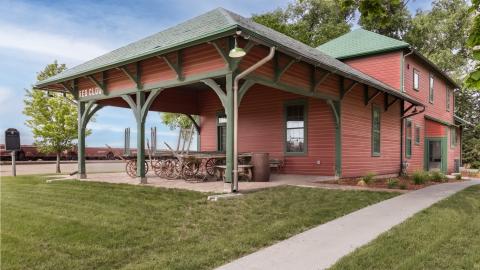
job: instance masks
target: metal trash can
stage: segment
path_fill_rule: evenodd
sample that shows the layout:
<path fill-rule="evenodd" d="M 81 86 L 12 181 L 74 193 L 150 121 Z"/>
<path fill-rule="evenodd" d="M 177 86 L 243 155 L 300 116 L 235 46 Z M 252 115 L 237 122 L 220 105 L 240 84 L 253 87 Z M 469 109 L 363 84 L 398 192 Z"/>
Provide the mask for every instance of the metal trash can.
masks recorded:
<path fill-rule="evenodd" d="M 270 176 L 269 157 L 269 153 L 252 153 L 251 163 L 253 166 L 253 178 L 252 180 L 256 182 L 266 182 L 270 181 Z"/>

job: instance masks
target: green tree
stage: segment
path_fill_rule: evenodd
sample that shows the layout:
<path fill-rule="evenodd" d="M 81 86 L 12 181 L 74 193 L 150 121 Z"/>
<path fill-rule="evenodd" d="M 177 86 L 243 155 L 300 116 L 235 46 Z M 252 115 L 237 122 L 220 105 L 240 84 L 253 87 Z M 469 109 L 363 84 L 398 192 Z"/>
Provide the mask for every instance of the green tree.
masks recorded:
<path fill-rule="evenodd" d="M 457 91 L 455 97 L 456 110 L 455 114 L 466 120 L 472 124 L 472 126 L 466 126 L 463 132 L 462 142 L 463 158 L 463 162 L 470 165 L 475 168 L 480 168 L 480 92 L 472 90 L 463 89 L 462 91 Z"/>
<path fill-rule="evenodd" d="M 359 24 L 364 29 L 371 31 L 394 38 L 401 39 L 408 30 L 411 22 L 411 15 L 407 7 L 408 0 L 407 1 L 401 0 L 343 0 L 341 3 L 342 8 L 347 10 L 356 9 L 360 13 Z"/>
<path fill-rule="evenodd" d="M 330 40 L 346 33 L 350 31 L 351 25 L 354 18 L 354 8 L 346 7 L 342 9 L 339 1 L 329 0 L 298 0 L 288 5 L 285 9 L 279 8 L 273 11 L 262 14 L 253 14 L 252 19 L 257 22 L 287 35 L 312 47 L 318 46 Z"/>
<path fill-rule="evenodd" d="M 187 115 L 179 113 L 172 113 L 162 112 L 161 114 L 160 112 L 161 121 L 164 125 L 168 126 L 171 130 L 174 130 L 179 128 L 184 131 L 189 129 L 193 125 L 192 121 Z M 188 133 L 189 132 L 181 132 L 183 139 L 187 139 Z M 193 119 L 198 122 L 197 116 L 193 116 Z"/>
<path fill-rule="evenodd" d="M 23 112 L 27 117 L 25 124 L 31 128 L 34 138 L 34 143 L 42 153 L 55 153 L 57 161 L 56 166 L 56 172 L 60 174 L 60 157 L 62 152 L 73 148 L 73 142 L 77 137 L 78 124 L 77 119 L 77 109 L 75 105 L 70 102 L 60 93 L 48 93 L 44 91 L 33 88 L 30 90 L 26 90 L 26 95 L 24 101 L 25 106 Z M 59 73 L 66 69 L 65 64 L 58 64 L 56 60 L 55 62 L 46 66 L 45 69 L 37 74 L 37 80 L 40 81 L 50 77 Z M 68 93 L 67 98 L 73 98 Z"/>
<path fill-rule="evenodd" d="M 474 67 L 466 79 L 465 82 L 466 87 L 472 88 L 480 91 L 480 15 L 479 17 L 480 11 L 480 0 L 472 0 L 472 5 L 470 9 L 470 13 L 474 16 L 472 25 L 469 31 L 469 35 L 467 43 L 468 47 L 472 50 L 473 58 L 473 63 Z"/>
<path fill-rule="evenodd" d="M 460 83 L 465 76 L 468 69 L 468 62 L 471 56 L 469 51 L 466 45 L 468 36 L 468 30 L 471 24 L 471 17 L 469 13 L 469 4 L 464 0 L 438 0 L 433 2 L 431 10 L 427 11 L 418 10 L 415 16 L 412 20 L 411 28 L 405 35 L 404 40 L 433 62 L 441 69 L 455 79 Z"/>

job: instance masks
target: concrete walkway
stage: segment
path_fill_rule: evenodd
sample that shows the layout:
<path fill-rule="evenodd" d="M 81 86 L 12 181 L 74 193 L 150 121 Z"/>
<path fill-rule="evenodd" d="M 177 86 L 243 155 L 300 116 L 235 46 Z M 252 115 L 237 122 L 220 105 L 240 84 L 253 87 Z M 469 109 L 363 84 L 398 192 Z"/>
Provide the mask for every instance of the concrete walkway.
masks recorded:
<path fill-rule="evenodd" d="M 267 270 L 300 269 L 304 270 L 315 269 L 324 269 L 333 265 L 337 260 L 371 241 L 394 226 L 404 221 L 416 213 L 449 196 L 472 185 L 480 184 L 480 179 L 462 182 L 433 185 L 417 191 L 407 193 L 362 209 L 294 236 L 286 240 L 234 261 L 219 268 L 223 270 L 247 270 L 258 269 Z"/>

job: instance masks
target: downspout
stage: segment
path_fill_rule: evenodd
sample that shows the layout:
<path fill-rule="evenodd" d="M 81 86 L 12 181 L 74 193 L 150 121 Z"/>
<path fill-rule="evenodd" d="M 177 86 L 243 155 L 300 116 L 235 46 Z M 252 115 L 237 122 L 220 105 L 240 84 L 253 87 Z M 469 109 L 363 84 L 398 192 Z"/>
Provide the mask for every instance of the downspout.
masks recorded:
<path fill-rule="evenodd" d="M 406 173 L 406 169 L 404 165 L 404 154 L 403 156 L 404 146 L 403 142 L 404 138 L 404 114 L 404 102 L 402 102 L 401 105 L 401 111 L 400 132 L 400 146 L 401 150 L 400 157 L 401 164 L 400 165 L 400 175 L 404 173 L 404 168 Z M 400 83 L 401 83 L 400 87 L 400 91 L 403 93 L 405 92 L 404 85 L 404 76 L 405 70 L 404 65 L 406 57 L 412 54 L 414 51 L 409 46 L 410 52 L 404 55 L 402 55 L 400 71 Z"/>
<path fill-rule="evenodd" d="M 234 109 L 234 140 L 233 159 L 234 157 L 233 164 L 233 187 L 232 192 L 238 192 L 238 135 L 237 131 L 238 127 L 238 86 L 239 80 L 243 78 L 264 64 L 272 59 L 275 53 L 275 47 L 270 47 L 270 51 L 267 56 L 248 68 L 235 77 L 233 85 L 234 105 L 233 103 Z"/>

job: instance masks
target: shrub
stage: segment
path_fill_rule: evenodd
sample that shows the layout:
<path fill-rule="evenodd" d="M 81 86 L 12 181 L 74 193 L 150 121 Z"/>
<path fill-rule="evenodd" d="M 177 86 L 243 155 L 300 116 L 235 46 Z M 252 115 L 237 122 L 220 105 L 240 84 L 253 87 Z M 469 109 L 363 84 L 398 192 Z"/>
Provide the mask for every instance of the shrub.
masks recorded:
<path fill-rule="evenodd" d="M 392 189 L 396 187 L 397 187 L 398 183 L 399 183 L 398 179 L 392 178 L 391 178 L 387 180 L 387 184 L 388 188 Z"/>
<path fill-rule="evenodd" d="M 366 186 L 367 185 L 365 181 L 363 180 L 359 180 L 357 183 L 358 186 Z"/>
<path fill-rule="evenodd" d="M 444 182 L 446 180 L 446 176 L 442 173 L 438 171 L 432 171 L 430 174 L 430 179 L 435 182 Z"/>
<path fill-rule="evenodd" d="M 462 180 L 462 175 L 460 174 L 456 174 L 455 177 L 456 180 Z"/>
<path fill-rule="evenodd" d="M 429 181 L 429 174 L 427 172 L 423 171 L 419 170 L 421 171 L 415 171 L 413 174 L 413 182 L 417 185 L 423 184 Z"/>
<path fill-rule="evenodd" d="M 362 176 L 362 180 L 367 184 L 369 184 L 375 179 L 373 178 L 377 175 L 376 174 L 372 172 L 368 172 L 363 178 Z"/>

